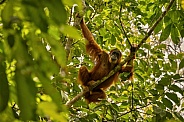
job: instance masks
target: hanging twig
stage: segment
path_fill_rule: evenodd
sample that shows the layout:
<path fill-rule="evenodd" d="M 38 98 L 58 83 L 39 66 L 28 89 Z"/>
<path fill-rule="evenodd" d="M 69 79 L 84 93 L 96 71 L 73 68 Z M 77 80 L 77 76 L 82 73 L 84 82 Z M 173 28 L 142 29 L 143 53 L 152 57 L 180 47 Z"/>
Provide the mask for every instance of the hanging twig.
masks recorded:
<path fill-rule="evenodd" d="M 127 39 L 127 40 L 129 44 L 131 48 L 132 46 L 132 44 L 131 44 L 127 34 L 124 28 L 123 23 L 121 20 L 121 15 L 122 9 L 122 5 L 121 3 L 119 14 L 119 19 L 122 29 L 120 29 L 123 33 Z"/>

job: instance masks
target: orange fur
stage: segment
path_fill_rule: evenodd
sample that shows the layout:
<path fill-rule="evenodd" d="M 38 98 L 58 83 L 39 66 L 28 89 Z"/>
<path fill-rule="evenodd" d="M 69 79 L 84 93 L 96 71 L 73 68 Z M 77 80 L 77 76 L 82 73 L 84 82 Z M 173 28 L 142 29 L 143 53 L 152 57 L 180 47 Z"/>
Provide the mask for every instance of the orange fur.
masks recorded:
<path fill-rule="evenodd" d="M 112 50 L 109 54 L 101 49 L 94 39 L 91 32 L 90 32 L 83 19 L 82 19 L 80 24 L 84 38 L 88 41 L 86 44 L 86 52 L 90 55 L 92 59 L 95 63 L 94 67 L 89 71 L 88 70 L 85 66 L 82 66 L 79 71 L 78 78 L 79 83 L 84 87 L 87 87 L 91 85 L 98 80 L 100 80 L 104 77 L 108 75 L 110 71 L 114 69 L 121 61 L 121 52 L 117 49 Z M 130 67 L 122 67 L 122 69 L 118 72 L 116 73 L 92 90 L 93 91 L 88 92 L 84 95 L 87 102 L 88 103 L 94 102 L 98 102 L 102 99 L 105 99 L 106 97 L 104 90 L 105 90 L 117 81 L 119 73 L 122 72 L 131 72 L 133 67 L 132 66 Z M 116 58 L 118 58 L 114 61 L 112 61 L 110 56 L 112 56 L 114 52 L 117 54 Z M 126 64 L 129 65 L 129 64 L 130 63 Z"/>

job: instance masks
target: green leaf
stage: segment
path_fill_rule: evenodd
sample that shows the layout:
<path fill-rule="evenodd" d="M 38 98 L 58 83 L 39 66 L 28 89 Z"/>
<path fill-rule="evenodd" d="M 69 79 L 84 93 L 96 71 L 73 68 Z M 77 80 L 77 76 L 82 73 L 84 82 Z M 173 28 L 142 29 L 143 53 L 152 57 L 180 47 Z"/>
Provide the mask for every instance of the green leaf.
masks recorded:
<path fill-rule="evenodd" d="M 15 77 L 16 77 L 15 79 L 17 88 L 18 104 L 19 107 L 21 112 L 20 115 L 22 120 L 26 121 L 27 120 L 36 120 L 35 113 L 36 115 L 36 98 L 35 100 L 36 95 L 36 91 L 35 82 L 31 79 L 31 75 L 29 73 L 23 74 L 29 69 L 20 70 L 22 69 L 17 69 Z"/>
<path fill-rule="evenodd" d="M 45 74 L 40 71 L 36 73 L 38 74 L 37 75 L 41 82 L 44 88 L 46 93 L 51 96 L 51 97 L 53 101 L 57 106 L 57 109 L 61 111 L 62 109 L 61 104 L 62 102 L 60 93 L 51 85 L 51 81 L 49 80 Z"/>
<path fill-rule="evenodd" d="M 61 26 L 60 31 L 64 34 L 69 36 L 70 37 L 78 40 L 82 38 L 80 34 L 78 33 L 77 29 L 71 26 L 67 25 L 62 25 L 62 28 Z"/>
<path fill-rule="evenodd" d="M 163 21 L 159 22 L 159 23 L 154 30 L 155 35 L 156 34 L 162 30 L 163 25 Z"/>
<path fill-rule="evenodd" d="M 16 64 L 15 79 L 16 84 L 18 101 L 18 105 L 20 109 L 21 112 L 20 113 L 21 119 L 25 121 L 30 120 L 36 120 L 36 91 L 35 83 L 32 79 L 32 75 L 33 69 L 31 61 L 32 61 L 30 54 L 28 54 L 26 43 L 26 41 L 23 41 L 21 37 L 17 34 L 15 36 L 16 38 L 14 39 L 20 40 L 15 44 L 14 51 L 12 51 L 12 54 L 17 62 Z"/>
<path fill-rule="evenodd" d="M 4 111 L 8 104 L 9 96 L 9 88 L 6 72 L 6 68 L 5 61 L 1 59 L 3 59 L 3 54 L 2 56 L 0 52 L 0 112 Z"/>
<path fill-rule="evenodd" d="M 175 93 L 168 93 L 167 91 L 166 95 L 168 98 L 175 102 L 175 104 L 179 106 L 180 102 L 179 99 Z"/>
<path fill-rule="evenodd" d="M 168 24 L 169 23 L 171 22 L 171 18 L 170 17 L 166 15 L 164 18 L 164 23 Z"/>
<path fill-rule="evenodd" d="M 98 114 L 94 113 L 90 113 L 90 115 L 89 113 L 87 117 L 89 120 L 93 120 L 94 118 L 98 118 Z"/>
<path fill-rule="evenodd" d="M 170 85 L 171 83 L 171 79 L 169 78 L 164 77 L 162 78 L 161 79 L 158 83 L 164 86 Z"/>
<path fill-rule="evenodd" d="M 179 65 L 179 69 L 180 69 L 184 68 L 184 58 L 183 58 L 180 63 Z"/>
<path fill-rule="evenodd" d="M 151 49 L 151 46 L 150 45 L 145 43 L 144 45 L 143 43 L 143 47 L 149 50 Z"/>
<path fill-rule="evenodd" d="M 116 39 L 114 35 L 112 33 L 111 38 L 111 43 L 110 41 L 111 45 L 115 45 L 116 41 Z"/>
<path fill-rule="evenodd" d="M 180 88 L 176 85 L 172 85 L 168 88 L 171 90 L 175 91 L 176 92 L 180 92 L 178 93 L 183 94 L 183 92 L 181 88 Z"/>
<path fill-rule="evenodd" d="M 3 25 L 5 28 L 10 26 L 10 22 L 13 16 L 13 2 L 12 1 L 8 1 L 5 6 L 3 10 L 2 11 L 2 17 Z"/>
<path fill-rule="evenodd" d="M 156 84 L 155 87 L 155 89 L 160 93 L 158 94 L 163 94 L 164 92 L 164 86 L 160 84 Z"/>
<path fill-rule="evenodd" d="M 178 28 L 177 30 L 176 26 L 173 25 L 171 29 L 171 37 L 174 44 L 178 44 L 179 42 L 179 37 Z"/>
<path fill-rule="evenodd" d="M 82 1 L 78 0 L 62 0 L 63 4 L 67 5 L 72 7 L 74 4 L 77 4 L 79 8 L 79 11 L 83 9 Z"/>
<path fill-rule="evenodd" d="M 162 101 L 164 105 L 172 110 L 173 106 L 172 102 L 166 98 L 163 98 Z"/>
<path fill-rule="evenodd" d="M 172 54 L 169 54 L 168 57 L 170 60 L 175 60 L 176 59 L 176 55 Z"/>
<path fill-rule="evenodd" d="M 155 88 L 158 90 L 162 90 L 163 91 L 164 90 L 164 86 L 160 84 L 156 84 Z"/>
<path fill-rule="evenodd" d="M 117 113 L 119 111 L 119 107 L 116 105 L 118 104 L 112 103 L 111 106 Z"/>
<path fill-rule="evenodd" d="M 173 60 L 173 62 L 171 59 L 170 64 L 171 62 L 171 68 L 174 73 L 177 69 L 177 62 Z"/>
<path fill-rule="evenodd" d="M 149 92 L 154 96 L 158 95 L 158 91 L 154 89 L 149 90 Z"/>
<path fill-rule="evenodd" d="M 179 74 L 175 74 L 172 78 L 175 80 L 180 79 L 180 75 Z"/>
<path fill-rule="evenodd" d="M 184 37 L 184 30 L 183 28 L 180 32 L 181 37 Z"/>
<path fill-rule="evenodd" d="M 51 51 L 53 55 L 54 55 L 56 60 L 57 60 L 57 62 L 61 67 L 65 67 L 66 65 L 66 53 L 64 47 L 60 44 L 58 40 L 55 40 L 55 39 L 51 37 L 46 35 L 46 38 L 51 47 Z"/>
<path fill-rule="evenodd" d="M 170 118 L 169 119 L 173 118 L 172 114 L 170 112 L 166 112 L 166 117 Z"/>
<path fill-rule="evenodd" d="M 22 1 L 23 7 L 24 7 L 23 11 L 26 13 L 23 15 L 27 16 L 32 23 L 33 21 L 35 25 L 41 29 L 41 31 L 46 32 L 47 32 L 48 28 L 48 25 L 45 14 L 44 9 L 41 5 L 39 5 L 38 1 L 33 1 L 35 2 L 31 1 Z"/>
<path fill-rule="evenodd" d="M 135 73 L 135 75 L 138 79 L 140 81 L 144 81 L 144 78 L 140 75 L 137 73 Z"/>
<path fill-rule="evenodd" d="M 172 10 L 168 12 L 169 17 L 171 18 L 172 22 L 174 22 L 178 21 L 178 19 L 180 15 L 179 11 L 175 10 Z"/>
<path fill-rule="evenodd" d="M 43 0 L 42 3 L 43 4 L 49 9 L 49 14 L 51 18 L 55 23 L 56 24 L 58 25 L 65 24 L 67 19 L 67 14 L 64 6 L 61 0 L 56 0 L 53 2 Z"/>
<path fill-rule="evenodd" d="M 166 49 L 166 44 L 160 44 L 156 47 L 159 49 Z"/>
<path fill-rule="evenodd" d="M 54 120 L 61 121 L 62 119 L 62 122 L 67 122 L 67 121 L 62 113 L 58 112 L 57 106 L 52 102 L 42 102 L 38 104 L 38 110 L 39 114 L 43 114 L 43 112 L 45 116 L 48 116 L 54 119 Z"/>
<path fill-rule="evenodd" d="M 171 31 L 171 24 L 169 24 L 169 26 L 168 24 L 164 30 L 163 30 L 161 34 L 160 39 L 161 42 L 166 40 L 169 36 Z"/>

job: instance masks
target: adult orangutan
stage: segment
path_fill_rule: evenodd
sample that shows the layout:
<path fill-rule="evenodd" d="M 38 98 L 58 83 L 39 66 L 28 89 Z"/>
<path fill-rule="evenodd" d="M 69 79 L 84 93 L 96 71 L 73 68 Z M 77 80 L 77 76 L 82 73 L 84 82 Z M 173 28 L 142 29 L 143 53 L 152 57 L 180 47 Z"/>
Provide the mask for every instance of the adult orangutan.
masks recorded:
<path fill-rule="evenodd" d="M 90 56 L 95 63 L 94 62 L 94 66 L 89 72 L 88 69 L 84 66 L 82 66 L 79 71 L 78 78 L 79 83 L 84 87 L 88 87 L 93 84 L 98 80 L 100 80 L 104 77 L 108 75 L 110 71 L 114 69 L 121 61 L 122 54 L 121 53 L 118 49 L 114 49 L 109 52 L 111 53 L 108 53 L 101 49 L 94 39 L 92 33 L 90 32 L 83 19 L 82 19 L 80 23 L 80 24 L 84 38 L 87 40 L 86 47 L 86 51 Z M 130 72 L 130 73 L 129 77 L 131 78 L 132 77 L 133 63 L 134 56 L 127 64 L 126 66 L 123 66 L 121 70 L 113 75 L 93 89 L 92 91 L 88 92 L 84 95 L 86 100 L 88 104 L 92 102 L 98 102 L 102 99 L 106 99 L 106 95 L 104 91 L 114 83 L 117 81 L 119 73 L 126 72 Z"/>

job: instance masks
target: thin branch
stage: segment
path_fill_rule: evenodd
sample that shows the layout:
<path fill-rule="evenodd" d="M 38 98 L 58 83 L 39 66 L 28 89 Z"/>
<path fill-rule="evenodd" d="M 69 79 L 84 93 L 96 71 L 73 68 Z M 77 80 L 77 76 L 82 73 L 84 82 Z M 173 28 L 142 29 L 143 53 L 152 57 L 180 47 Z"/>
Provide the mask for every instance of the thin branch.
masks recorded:
<path fill-rule="evenodd" d="M 132 44 L 131 44 L 126 32 L 124 28 L 123 23 L 121 20 L 121 13 L 122 9 L 122 5 L 121 3 L 119 15 L 119 19 L 122 29 L 120 29 L 123 33 L 127 39 L 128 43 L 129 43 L 130 47 L 132 47 Z"/>
<path fill-rule="evenodd" d="M 119 117 L 123 117 L 122 116 L 132 112 L 136 110 L 141 109 L 147 107 L 153 103 L 148 103 L 147 105 L 135 108 L 136 109 L 132 109 L 123 113 L 120 114 Z"/>
<path fill-rule="evenodd" d="M 67 59 L 68 59 L 70 52 L 70 51 L 72 47 L 73 39 L 71 38 L 67 38 L 66 41 L 65 47 L 66 51 L 66 55 Z M 74 11 L 73 13 L 73 8 L 72 6 L 70 13 L 70 17 L 68 23 L 70 26 L 71 22 L 73 15 Z M 75 20 L 73 26 L 75 27 L 78 25 L 76 23 L 78 22 L 76 21 Z M 65 37 L 66 39 L 66 36 Z"/>
<path fill-rule="evenodd" d="M 120 70 L 123 65 L 127 62 L 132 59 L 135 54 L 136 53 L 131 53 L 128 57 L 123 60 L 119 65 L 115 67 L 115 69 L 111 71 L 108 75 L 108 76 L 105 77 L 100 80 L 97 80 L 95 84 L 89 87 L 89 89 L 86 89 L 84 90 L 76 96 L 70 101 L 67 103 L 66 102 L 66 106 L 71 107 L 71 105 L 72 105 L 78 100 L 87 92 L 91 91 L 96 87 L 107 79 Z"/>
<path fill-rule="evenodd" d="M 132 94 L 131 99 L 132 99 L 131 102 L 131 109 L 134 109 L 134 100 L 133 102 L 134 98 L 134 90 L 133 77 L 131 83 L 132 89 L 131 93 L 132 91 L 131 96 Z"/>
<path fill-rule="evenodd" d="M 81 92 L 71 100 L 68 102 L 66 104 L 67 107 L 70 107 L 83 96 L 84 96 L 84 94 L 90 91 L 89 89 L 85 89 Z"/>
<path fill-rule="evenodd" d="M 85 93 L 90 91 L 92 90 L 100 84 L 106 80 L 120 70 L 123 65 L 130 60 L 131 60 L 137 51 L 143 44 L 152 33 L 153 32 L 155 28 L 158 24 L 163 18 L 169 10 L 174 2 L 176 0 L 171 0 L 167 8 L 166 7 L 166 12 L 165 10 L 162 14 L 153 25 L 150 29 L 147 34 L 141 41 L 138 45 L 138 46 L 135 51 L 136 52 L 131 52 L 129 56 L 124 59 L 119 65 L 115 67 L 115 69 L 111 71 L 108 75 L 100 80 L 97 80 L 95 84 L 89 87 L 89 89 L 85 89 L 84 91 L 80 93 L 70 101 L 66 104 L 66 106 L 71 107 L 72 103 L 73 104 L 82 97 Z"/>

